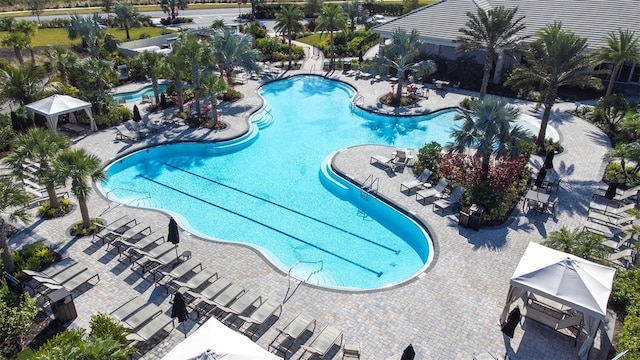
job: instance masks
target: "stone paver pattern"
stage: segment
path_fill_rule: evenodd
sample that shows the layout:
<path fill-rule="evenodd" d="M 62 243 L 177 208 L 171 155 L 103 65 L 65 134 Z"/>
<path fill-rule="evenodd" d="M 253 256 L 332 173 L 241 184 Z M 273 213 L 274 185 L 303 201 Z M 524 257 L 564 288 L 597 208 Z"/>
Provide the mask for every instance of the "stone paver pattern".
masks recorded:
<path fill-rule="evenodd" d="M 590 197 L 599 182 L 604 167 L 602 156 L 610 147 L 607 137 L 593 125 L 565 113 L 573 104 L 560 104 L 554 108 L 551 124 L 561 135 L 565 151 L 554 158 L 555 167 L 562 178 L 557 216 L 523 214 L 516 208 L 510 221 L 504 226 L 476 231 L 459 227 L 455 214 L 435 214 L 428 203 L 424 206 L 400 191 L 399 183 L 415 177 L 410 168 L 391 173 L 369 164 L 369 156 L 390 153 L 388 147 L 365 145 L 346 149 L 334 158 L 333 167 L 350 175 L 355 182 L 362 182 L 370 174 L 380 178 L 379 194 L 414 214 L 427 224 L 435 245 L 435 261 L 422 275 L 404 284 L 390 289 L 366 292 L 348 292 L 323 289 L 289 282 L 285 273 L 269 264 L 258 251 L 245 246 L 198 238 L 182 231 L 180 251 L 189 250 L 202 264 L 243 287 L 284 304 L 282 314 L 254 340 L 265 349 L 276 336 L 276 326 L 285 324 L 302 311 L 318 319 L 319 328 L 328 323 L 344 331 L 346 344 L 362 344 L 362 359 L 384 359 L 400 353 L 408 343 L 414 344 L 418 359 L 471 359 L 475 352 L 487 351 L 503 358 L 507 352 L 510 359 L 575 359 L 578 347 L 573 347 L 573 340 L 530 320 L 525 320 L 510 340 L 501 333 L 498 322 L 507 294 L 509 279 L 529 241 L 540 242 L 551 232 L 565 226 L 571 229 L 578 226 L 585 218 Z M 88 328 L 90 316 L 99 312 L 108 313 L 133 296 L 141 296 L 169 311 L 169 296 L 162 287 L 155 287 L 151 276 L 143 276 L 118 258 L 117 252 L 87 238 L 71 238 L 67 229 L 81 217 L 77 208 L 70 215 L 52 220 L 36 220 L 11 239 L 11 247 L 16 248 L 30 242 L 44 240 L 62 255 L 86 264 L 100 273 L 100 281 L 74 294 L 78 317 L 69 326 Z M 115 140 L 115 129 L 111 128 L 73 138 L 73 146 L 84 148 L 107 163 L 131 151 L 172 141 L 217 141 L 237 137 L 247 132 L 249 116 L 263 104 L 256 90 L 262 83 L 257 80 L 236 87 L 245 96 L 239 102 L 220 105 L 227 128 L 221 131 L 172 126 L 145 140 L 134 143 Z M 352 84 L 363 97 L 359 105 L 366 109 L 395 114 L 420 114 L 458 105 L 465 96 L 473 94 L 454 89 L 432 90 L 429 98 L 408 109 L 397 110 L 377 106 L 377 99 L 390 89 L 389 82 L 358 79 L 335 72 L 327 76 Z M 169 215 L 154 210 L 133 208 L 110 201 L 96 190 L 88 200 L 91 216 L 112 220 L 126 214 L 134 216 L 160 234 L 166 234 Z M 159 359 L 184 338 L 182 323 L 168 335 L 143 346 L 137 358 Z M 524 112 L 531 112 L 534 104 L 512 100 Z M 191 318 L 185 325 L 189 334 L 200 325 Z M 308 59 L 301 72 L 308 72 L 313 62 L 321 63 L 321 59 Z M 171 115 L 167 114 L 142 114 L 158 120 Z M 534 155 L 531 167 L 539 167 L 543 160 Z M 296 357 L 302 352 L 297 344 L 293 349 Z M 341 356 L 335 348 L 331 355 Z"/>

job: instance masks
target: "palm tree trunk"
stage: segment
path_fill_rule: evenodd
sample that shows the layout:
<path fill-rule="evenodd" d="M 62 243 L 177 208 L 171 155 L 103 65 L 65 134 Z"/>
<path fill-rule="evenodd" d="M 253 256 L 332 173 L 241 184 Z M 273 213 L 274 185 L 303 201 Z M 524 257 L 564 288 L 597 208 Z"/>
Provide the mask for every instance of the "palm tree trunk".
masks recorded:
<path fill-rule="evenodd" d="M 330 31 L 330 70 L 334 70 L 334 52 L 333 35 L 333 31 Z"/>
<path fill-rule="evenodd" d="M 480 91 L 479 98 L 481 101 L 486 95 L 493 65 L 493 57 L 489 52 L 486 57 L 485 62 L 483 69 L 483 76 L 482 83 Z"/>
<path fill-rule="evenodd" d="M 394 96 L 393 102 L 394 104 L 399 106 L 402 95 L 403 78 L 402 77 L 398 77 L 398 80 L 396 92 Z"/>
<path fill-rule="evenodd" d="M 491 153 L 489 151 L 488 153 L 482 156 L 481 171 L 480 177 L 480 181 L 485 181 L 488 179 L 490 166 Z"/>
<path fill-rule="evenodd" d="M 35 63 L 35 56 L 34 51 L 32 47 L 29 47 L 30 54 L 32 63 Z"/>
<path fill-rule="evenodd" d="M 217 109 L 217 100 L 216 96 L 211 96 L 210 99 L 212 115 L 213 125 L 212 123 L 212 128 L 216 128 L 218 120 Z"/>
<path fill-rule="evenodd" d="M 130 40 L 129 27 L 128 25 L 123 26 L 125 27 L 126 37 L 127 40 Z"/>
<path fill-rule="evenodd" d="M 14 45 L 14 52 L 16 56 L 16 57 L 20 64 L 23 64 L 24 62 L 21 50 L 19 47 L 15 47 Z"/>
<path fill-rule="evenodd" d="M 623 159 L 622 157 L 620 162 L 623 172 L 623 178 L 625 185 L 627 182 L 627 178 L 626 163 L 624 157 Z"/>
<path fill-rule="evenodd" d="M 291 69 L 292 67 L 292 37 L 291 30 L 289 30 L 288 33 L 288 56 L 289 64 L 288 69 Z"/>
<path fill-rule="evenodd" d="M 615 81 L 617 78 L 621 67 L 621 63 L 616 63 L 613 68 L 611 72 L 611 74 L 607 89 L 605 96 L 609 96 L 612 92 L 614 87 Z"/>
<path fill-rule="evenodd" d="M 542 117 L 541 122 L 539 133 L 536 142 L 537 148 L 543 148 L 545 144 L 546 130 L 550 116 L 551 110 L 556 98 L 557 89 L 555 86 L 553 89 L 551 84 L 547 89 L 547 93 L 544 102 L 545 109 Z"/>
<path fill-rule="evenodd" d="M 231 67 L 231 70 L 227 70 L 226 73 L 227 84 L 232 87 L 233 87 L 233 67 Z"/>
<path fill-rule="evenodd" d="M 183 90 L 183 84 L 181 80 L 174 81 L 177 94 L 178 100 L 179 111 L 182 112 L 184 111 L 184 107 Z"/>
<path fill-rule="evenodd" d="M 60 202 L 57 196 L 55 189 L 55 185 L 53 183 L 51 184 L 47 184 L 46 188 L 47 192 L 50 202 L 50 207 L 56 209 L 60 208 Z"/>
<path fill-rule="evenodd" d="M 0 218 L 0 252 L 3 263 L 3 267 L 6 272 L 10 274 L 14 273 L 16 269 L 11 255 L 11 251 L 8 244 L 7 233 L 5 227 L 5 221 Z"/>
<path fill-rule="evenodd" d="M 91 220 L 86 202 L 86 199 L 79 199 L 78 197 L 78 202 L 82 217 L 83 224 L 83 228 L 89 228 L 91 225 Z"/>
<path fill-rule="evenodd" d="M 160 101 L 159 90 L 158 79 L 156 74 L 154 73 L 152 73 L 151 77 L 152 85 L 154 93 L 155 98 L 155 102 L 157 105 Z"/>

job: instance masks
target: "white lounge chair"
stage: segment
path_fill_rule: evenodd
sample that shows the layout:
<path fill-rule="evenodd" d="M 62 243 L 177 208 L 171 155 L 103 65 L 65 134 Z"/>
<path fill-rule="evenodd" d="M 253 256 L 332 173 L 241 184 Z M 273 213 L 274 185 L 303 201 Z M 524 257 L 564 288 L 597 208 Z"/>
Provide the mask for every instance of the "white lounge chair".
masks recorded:
<path fill-rule="evenodd" d="M 459 205 L 466 191 L 465 187 L 459 186 L 453 190 L 449 199 L 440 199 L 433 202 L 434 211 L 441 209 L 444 215 L 444 211 L 456 205 Z"/>
<path fill-rule="evenodd" d="M 400 188 L 401 192 L 405 190 L 410 194 L 412 190 L 423 187 L 428 181 L 428 179 L 432 176 L 433 172 L 428 169 L 424 169 L 420 175 L 417 179 L 406 182 L 401 183 Z"/>
<path fill-rule="evenodd" d="M 290 350 L 287 349 L 312 325 L 314 331 L 316 326 L 316 320 L 312 317 L 303 313 L 298 314 L 292 321 L 288 323 L 284 329 L 277 328 L 278 334 L 268 346 L 268 350 L 274 349 L 286 353 Z"/>
<path fill-rule="evenodd" d="M 441 178 L 437 184 L 432 188 L 421 190 L 416 192 L 416 200 L 423 203 L 426 201 L 424 200 L 443 194 L 450 182 L 451 181 L 445 178 Z"/>
<path fill-rule="evenodd" d="M 383 169 L 387 170 L 389 169 L 393 170 L 395 165 L 394 166 L 393 159 L 380 155 L 375 155 L 370 158 L 370 164 L 378 164 L 383 166 Z"/>
<path fill-rule="evenodd" d="M 142 138 L 139 134 L 135 132 L 128 129 L 124 124 L 121 124 L 116 126 L 116 140 L 131 140 L 136 141 Z"/>
<path fill-rule="evenodd" d="M 330 325 L 327 325 L 322 329 L 320 333 L 312 342 L 309 346 L 302 346 L 304 351 L 301 357 L 307 352 L 310 352 L 314 354 L 318 355 L 319 358 L 323 358 L 329 351 L 338 340 L 339 338 L 340 340 L 338 344 L 342 348 L 343 336 L 343 332 Z"/>

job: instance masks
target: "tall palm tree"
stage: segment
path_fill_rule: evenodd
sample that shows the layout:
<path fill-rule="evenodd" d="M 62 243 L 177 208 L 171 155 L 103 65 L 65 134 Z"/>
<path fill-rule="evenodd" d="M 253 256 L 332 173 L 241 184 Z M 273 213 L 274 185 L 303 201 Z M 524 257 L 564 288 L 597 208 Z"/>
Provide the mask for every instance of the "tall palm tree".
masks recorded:
<path fill-rule="evenodd" d="M 346 1 L 348 2 L 343 3 L 343 9 L 348 19 L 350 31 L 354 32 L 357 24 L 365 24 L 369 15 L 368 11 L 364 8 L 358 0 Z"/>
<path fill-rule="evenodd" d="M 194 90 L 202 97 L 208 97 L 211 105 L 213 123 L 214 130 L 218 122 L 217 105 L 217 96 L 228 88 L 225 80 L 219 77 L 213 73 L 206 73 L 200 80 L 199 86 Z"/>
<path fill-rule="evenodd" d="M 508 54 L 517 49 L 519 43 L 528 36 L 517 35 L 525 28 L 524 21 L 524 16 L 514 19 L 518 8 L 508 9 L 501 6 L 488 10 L 479 7 L 476 14 L 469 12 L 467 14 L 468 20 L 465 25 L 467 26 L 458 30 L 464 35 L 458 37 L 455 41 L 461 45 L 455 50 L 459 54 L 472 51 L 485 51 L 485 62 L 483 70 L 483 78 L 479 98 L 483 99 L 486 95 L 489 82 L 494 64 L 498 57 L 498 52 L 502 51 Z"/>
<path fill-rule="evenodd" d="M 160 3 L 163 12 L 167 13 L 172 22 L 176 18 L 178 14 L 176 9 L 183 10 L 187 8 L 188 4 L 188 0 L 161 0 Z"/>
<path fill-rule="evenodd" d="M 71 40 L 78 38 L 82 39 L 83 48 L 89 49 L 91 56 L 95 58 L 100 45 L 100 41 L 105 38 L 105 32 L 100 23 L 101 19 L 98 14 L 94 14 L 91 16 L 82 17 L 74 13 L 71 17 L 71 24 L 68 30 L 68 35 Z"/>
<path fill-rule="evenodd" d="M 102 167 L 100 158 L 94 155 L 88 153 L 83 149 L 67 149 L 60 154 L 57 158 L 54 165 L 60 172 L 63 178 L 71 180 L 71 191 L 78 201 L 82 217 L 82 224 L 83 228 L 89 228 L 91 225 L 91 220 L 86 202 L 88 197 L 92 190 L 91 186 L 88 182 L 89 180 L 96 181 L 102 181 L 106 179 L 106 175 Z"/>
<path fill-rule="evenodd" d="M 61 179 L 57 170 L 52 165 L 53 160 L 63 151 L 69 148 L 70 144 L 66 137 L 53 131 L 41 128 L 30 128 L 26 134 L 16 136 L 12 151 L 6 158 L 7 163 L 13 168 L 13 172 L 16 177 L 21 178 L 26 176 L 25 170 L 23 164 L 25 160 L 29 160 L 39 165 L 35 174 L 40 184 L 44 185 L 47 191 L 51 207 L 56 209 L 60 207 L 60 203 L 55 190 L 56 186 L 64 184 L 64 179 Z"/>
<path fill-rule="evenodd" d="M 334 31 L 342 31 L 346 29 L 347 25 L 346 15 L 340 6 L 336 4 L 330 4 L 323 6 L 322 10 L 317 19 L 317 29 L 322 31 L 322 33 L 329 30 L 330 36 L 330 69 L 335 69 L 334 44 Z"/>
<path fill-rule="evenodd" d="M 162 65 L 166 56 L 160 53 L 147 51 L 142 52 L 142 54 L 138 55 L 143 71 L 150 76 L 154 93 L 155 101 L 156 104 L 160 102 L 159 87 L 158 80 L 158 76 L 161 70 Z"/>
<path fill-rule="evenodd" d="M 603 236 L 576 228 L 570 232 L 566 227 L 562 227 L 560 230 L 550 233 L 543 243 L 546 246 L 561 251 L 572 254 L 579 257 L 590 260 L 603 260 L 608 252 L 607 247 L 602 244 Z"/>
<path fill-rule="evenodd" d="M 11 32 L 5 36 L 2 40 L 2 45 L 7 47 L 11 47 L 14 49 L 14 53 L 19 63 L 22 64 L 24 63 L 24 59 L 22 54 L 22 50 L 28 47 L 30 42 L 29 38 L 25 34 L 18 32 Z"/>
<path fill-rule="evenodd" d="M 29 200 L 28 194 L 22 189 L 9 177 L 0 177 L 0 214 L 7 216 L 10 221 L 19 220 L 26 222 L 30 220 L 30 215 L 26 208 Z M 11 256 L 11 251 L 8 244 L 7 235 L 6 221 L 4 216 L 0 216 L 0 254 L 3 261 L 3 267 L 6 272 L 12 274 L 15 272 L 16 268 Z"/>
<path fill-rule="evenodd" d="M 593 54 L 586 54 L 587 43 L 586 39 L 576 36 L 573 32 L 562 29 L 561 22 L 548 25 L 538 32 L 538 38 L 523 55 L 527 65 L 522 65 L 515 67 L 505 84 L 509 86 L 533 86 L 538 87 L 542 84 L 544 97 L 543 103 L 545 107 L 536 143 L 540 149 L 544 146 L 546 131 L 552 107 L 556 100 L 559 87 L 571 85 L 578 86 L 591 86 L 597 88 L 601 86 L 601 81 L 593 76 L 596 72 L 592 70 L 598 62 Z"/>
<path fill-rule="evenodd" d="M 231 87 L 233 84 L 233 75 L 236 67 L 241 67 L 247 72 L 255 71 L 259 73 L 260 69 L 257 63 L 261 56 L 260 51 L 251 47 L 251 37 L 245 34 L 235 33 L 228 28 L 217 30 L 213 38 L 214 57 L 215 63 L 219 66 L 221 77 L 226 73 L 227 82 Z"/>
<path fill-rule="evenodd" d="M 172 79 L 177 95 L 178 101 L 179 111 L 182 112 L 184 108 L 184 90 L 185 80 L 187 80 L 190 68 L 189 62 L 189 58 L 184 55 L 179 49 L 180 45 L 179 43 L 174 46 L 172 53 L 167 56 L 161 68 L 161 73 L 163 73 L 165 77 Z"/>
<path fill-rule="evenodd" d="M 126 35 L 126 39 L 129 40 L 130 38 L 129 29 L 132 27 L 138 27 L 141 23 L 140 18 L 140 14 L 132 5 L 124 4 L 116 4 L 114 11 L 116 15 L 116 21 L 121 27 L 125 29 Z"/>
<path fill-rule="evenodd" d="M 289 5 L 282 7 L 280 12 L 276 13 L 276 22 L 274 29 L 276 32 L 285 33 L 287 34 L 288 42 L 288 50 L 289 70 L 292 65 L 292 56 L 293 52 L 292 43 L 292 39 L 297 33 L 302 32 L 304 28 L 301 22 L 305 16 L 302 11 L 296 4 L 289 4 Z"/>
<path fill-rule="evenodd" d="M 29 62 L 20 66 L 8 66 L 4 69 L 0 70 L 0 97 L 7 99 L 13 99 L 24 105 L 28 104 L 39 98 L 43 92 L 47 91 L 52 89 L 52 85 L 48 82 L 42 79 L 37 68 L 33 63 Z"/>
<path fill-rule="evenodd" d="M 389 72 L 383 67 L 389 67 L 397 70 L 396 76 L 398 79 L 397 89 L 392 103 L 399 104 L 402 94 L 402 89 L 409 73 L 416 77 L 427 76 L 435 72 L 437 68 L 436 64 L 430 60 L 417 61 L 420 50 L 424 44 L 420 39 L 419 33 L 414 29 L 409 33 L 400 29 L 396 29 L 392 36 L 392 43 L 384 46 L 374 60 L 379 75 L 384 74 Z"/>
<path fill-rule="evenodd" d="M 49 71 L 57 70 L 60 75 L 61 82 L 65 87 L 68 83 L 68 75 L 69 69 L 73 67 L 77 63 L 78 59 L 76 55 L 72 52 L 58 45 L 51 47 L 45 51 L 45 55 L 46 59 L 44 63 L 45 68 Z"/>
<path fill-rule="evenodd" d="M 14 30 L 21 33 L 25 35 L 27 47 L 30 51 L 32 62 L 35 62 L 35 58 L 33 48 L 32 46 L 33 40 L 38 28 L 36 23 L 32 21 L 22 20 L 14 24 Z"/>
<path fill-rule="evenodd" d="M 462 109 L 462 114 L 456 116 L 456 120 L 463 120 L 462 126 L 458 129 L 451 132 L 452 142 L 446 144 L 445 149 L 450 153 L 464 153 L 470 148 L 475 150 L 475 156 L 481 159 L 481 167 L 480 180 L 485 181 L 489 178 L 490 160 L 492 155 L 514 159 L 520 154 L 519 140 L 527 139 L 528 135 L 524 129 L 514 124 L 519 112 L 517 108 L 498 98 L 488 97 L 483 100 L 475 100 L 470 103 L 470 111 Z"/>
<path fill-rule="evenodd" d="M 606 62 L 613 63 L 613 68 L 611 71 L 610 78 L 605 96 L 611 95 L 614 85 L 622 66 L 626 63 L 640 63 L 640 39 L 636 37 L 634 31 L 618 29 L 617 33 L 613 31 L 607 34 L 605 40 L 608 45 L 600 49 L 599 56 L 602 61 Z"/>

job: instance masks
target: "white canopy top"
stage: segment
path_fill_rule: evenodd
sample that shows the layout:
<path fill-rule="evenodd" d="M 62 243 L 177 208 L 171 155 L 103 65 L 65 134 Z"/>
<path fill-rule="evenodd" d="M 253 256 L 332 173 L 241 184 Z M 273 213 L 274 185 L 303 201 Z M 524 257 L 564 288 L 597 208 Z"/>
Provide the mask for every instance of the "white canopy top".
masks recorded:
<path fill-rule="evenodd" d="M 33 119 L 33 113 L 37 113 L 46 117 L 48 127 L 55 131 L 57 127 L 58 116 L 62 114 L 71 113 L 81 110 L 85 111 L 90 119 L 91 123 L 91 129 L 95 131 L 97 127 L 91 113 L 91 103 L 66 95 L 55 94 L 47 98 L 26 105 L 26 109 Z M 73 116 L 72 120 L 76 120 Z"/>
<path fill-rule="evenodd" d="M 536 243 L 530 243 L 519 263 L 510 281 L 511 285 L 540 295 L 567 305 L 586 314 L 593 316 L 599 319 L 604 319 L 607 312 L 607 304 L 611 291 L 615 269 L 594 263 L 570 254 L 551 249 Z"/>
<path fill-rule="evenodd" d="M 240 333 L 232 330 L 214 318 L 211 318 L 191 335 L 171 350 L 162 360 L 184 360 L 193 358 L 209 350 L 213 354 L 219 355 L 226 354 L 222 358 L 226 360 L 280 360 L 283 359 L 265 350 L 248 338 Z M 213 356 L 209 358 L 219 358 Z M 182 328 L 178 325 L 177 329 Z"/>

